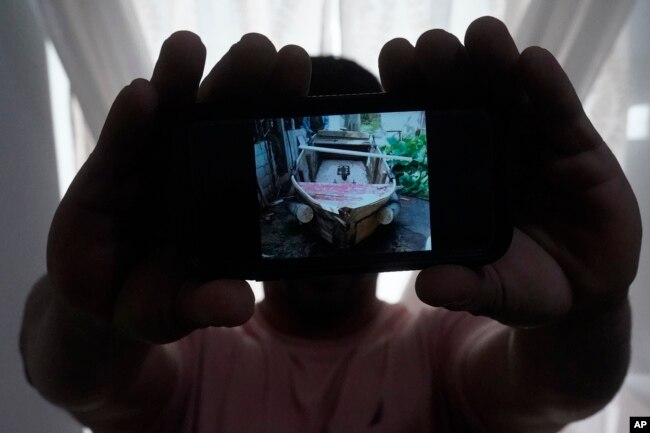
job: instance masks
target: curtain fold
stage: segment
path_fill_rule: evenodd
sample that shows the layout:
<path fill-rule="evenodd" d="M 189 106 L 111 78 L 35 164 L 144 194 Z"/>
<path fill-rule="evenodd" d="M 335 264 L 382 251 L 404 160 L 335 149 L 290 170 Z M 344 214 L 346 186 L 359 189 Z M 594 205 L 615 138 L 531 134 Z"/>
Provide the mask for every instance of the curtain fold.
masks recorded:
<path fill-rule="evenodd" d="M 255 31 L 266 34 L 278 47 L 292 43 L 301 45 L 311 54 L 333 54 L 351 58 L 378 75 L 377 56 L 384 43 L 395 37 L 404 37 L 415 43 L 421 33 L 432 28 L 448 28 L 459 23 L 469 23 L 478 14 L 491 10 L 511 28 L 520 49 L 530 45 L 541 45 L 553 52 L 564 66 L 584 101 L 635 0 L 621 0 L 610 2 L 598 0 L 548 1 L 466 0 L 403 0 L 315 0 L 308 2 L 296 0 L 223 0 L 216 2 L 209 0 L 84 0 L 34 0 L 45 27 L 59 53 L 92 131 L 97 136 L 111 102 L 118 91 L 136 77 L 148 77 L 163 40 L 175 30 L 186 29 L 198 32 L 208 49 L 207 70 L 245 33 Z"/>
<path fill-rule="evenodd" d="M 604 1 L 600 0 L 549 0 L 531 2 L 515 35 L 515 39 L 520 49 L 533 45 L 539 45 L 549 50 L 556 56 L 571 79 L 581 100 L 585 100 L 604 62 L 608 56 L 630 12 L 635 4 L 635 0 Z"/>
<path fill-rule="evenodd" d="M 130 2 L 126 0 L 103 1 L 99 0 L 36 0 L 35 5 L 47 33 L 53 42 L 70 80 L 72 92 L 77 96 L 89 126 L 94 136 L 98 136 L 111 103 L 119 91 L 136 77 L 148 77 L 152 70 L 152 64 Z"/>

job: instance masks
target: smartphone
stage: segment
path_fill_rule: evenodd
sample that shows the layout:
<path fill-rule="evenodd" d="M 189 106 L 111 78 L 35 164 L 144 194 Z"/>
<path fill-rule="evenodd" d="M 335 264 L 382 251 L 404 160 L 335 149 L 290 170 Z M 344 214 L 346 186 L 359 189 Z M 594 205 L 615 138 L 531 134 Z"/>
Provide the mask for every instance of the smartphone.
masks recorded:
<path fill-rule="evenodd" d="M 503 141 L 499 139 L 499 126 L 483 109 L 444 109 L 420 100 L 406 100 L 383 94 L 308 97 L 290 101 L 259 101 L 249 106 L 243 103 L 198 104 L 175 136 L 174 225 L 178 246 L 190 271 L 203 278 L 282 279 L 327 274 L 374 272 L 421 269 L 435 264 L 454 263 L 475 266 L 495 261 L 510 245 L 512 230 L 507 203 Z"/>

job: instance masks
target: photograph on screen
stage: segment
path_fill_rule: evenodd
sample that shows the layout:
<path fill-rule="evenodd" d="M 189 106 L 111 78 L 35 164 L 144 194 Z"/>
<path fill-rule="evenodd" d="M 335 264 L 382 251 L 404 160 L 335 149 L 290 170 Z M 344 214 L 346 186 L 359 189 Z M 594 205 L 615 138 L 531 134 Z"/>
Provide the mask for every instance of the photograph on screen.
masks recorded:
<path fill-rule="evenodd" d="M 256 119 L 255 158 L 258 196 L 260 207 L 260 227 L 263 258 L 278 259 L 357 254 L 406 252 L 430 250 L 430 228 L 426 120 L 424 111 L 409 112 L 367 113 L 290 118 Z"/>

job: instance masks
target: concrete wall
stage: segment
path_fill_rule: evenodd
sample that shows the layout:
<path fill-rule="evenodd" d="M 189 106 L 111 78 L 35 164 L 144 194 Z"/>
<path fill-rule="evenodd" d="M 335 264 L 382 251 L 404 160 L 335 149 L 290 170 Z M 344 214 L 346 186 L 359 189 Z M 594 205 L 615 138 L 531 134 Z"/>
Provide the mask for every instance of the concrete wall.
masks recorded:
<path fill-rule="evenodd" d="M 45 251 L 47 230 L 58 201 L 58 189 L 43 35 L 26 0 L 1 0 L 0 5 L 0 106 L 0 292 L 2 301 L 0 305 L 0 433 L 80 433 L 81 427 L 65 413 L 44 401 L 26 382 L 18 350 L 18 335 L 25 298 L 35 280 L 45 272 Z"/>
<path fill-rule="evenodd" d="M 254 146 L 255 152 L 256 173 L 258 182 L 266 199 L 270 200 L 275 190 L 272 169 L 269 162 L 266 142 L 256 142 Z"/>

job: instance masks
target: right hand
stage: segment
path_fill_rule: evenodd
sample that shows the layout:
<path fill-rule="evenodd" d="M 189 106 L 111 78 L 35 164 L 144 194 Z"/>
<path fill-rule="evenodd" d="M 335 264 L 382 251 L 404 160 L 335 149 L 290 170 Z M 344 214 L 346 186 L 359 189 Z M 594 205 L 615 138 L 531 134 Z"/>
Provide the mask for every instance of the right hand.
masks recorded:
<path fill-rule="evenodd" d="M 258 34 L 245 35 L 217 64 L 199 87 L 205 60 L 205 47 L 197 36 L 188 32 L 177 32 L 164 43 L 151 80 L 137 79 L 122 90 L 111 108 L 96 147 L 73 181 L 57 210 L 50 231 L 47 250 L 48 275 L 54 288 L 54 298 L 75 313 L 102 327 L 122 332 L 133 338 L 152 343 L 164 343 L 176 340 L 195 329 L 210 326 L 235 326 L 247 321 L 253 313 L 254 297 L 246 282 L 232 280 L 198 281 L 184 271 L 160 222 L 165 217 L 161 197 L 156 196 L 155 173 L 166 173 L 157 162 L 165 151 L 164 142 L 157 139 L 198 100 L 215 100 L 225 97 L 246 97 L 250 99 L 272 92 L 280 97 L 306 95 L 311 71 L 310 59 L 304 50 L 295 46 L 288 46 L 277 52 L 269 40 Z"/>

